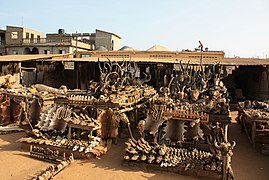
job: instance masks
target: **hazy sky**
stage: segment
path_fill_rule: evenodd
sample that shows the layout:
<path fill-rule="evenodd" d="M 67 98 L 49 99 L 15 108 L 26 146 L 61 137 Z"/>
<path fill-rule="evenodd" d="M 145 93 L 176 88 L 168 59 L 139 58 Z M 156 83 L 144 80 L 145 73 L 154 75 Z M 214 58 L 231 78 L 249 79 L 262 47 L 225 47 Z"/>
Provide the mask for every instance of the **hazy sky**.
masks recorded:
<path fill-rule="evenodd" d="M 155 44 L 159 44 L 167 47 L 172 50 L 193 49 L 198 46 L 198 41 L 201 40 L 205 46 L 212 50 L 223 50 L 227 56 L 254 57 L 269 57 L 269 0 L 131 0 L 97 0 L 93 1 L 89 0 L 48 0 L 44 1 L 38 0 L 0 0 L 0 29 L 5 29 L 7 25 L 23 26 L 46 33 L 51 33 L 56 32 L 60 28 L 64 28 L 66 33 L 83 32 L 95 32 L 95 28 L 115 33 L 122 37 L 122 46 L 127 45 L 140 50 L 145 50 Z"/>

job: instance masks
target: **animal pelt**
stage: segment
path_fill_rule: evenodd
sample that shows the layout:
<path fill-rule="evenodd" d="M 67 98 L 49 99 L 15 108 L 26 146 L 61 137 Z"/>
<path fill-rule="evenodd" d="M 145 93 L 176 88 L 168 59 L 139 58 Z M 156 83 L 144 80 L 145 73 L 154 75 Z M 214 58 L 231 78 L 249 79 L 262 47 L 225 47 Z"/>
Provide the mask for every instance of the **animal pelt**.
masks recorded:
<path fill-rule="evenodd" d="M 183 142 L 185 141 L 185 137 L 184 135 L 186 131 L 186 129 L 184 129 L 188 126 L 186 126 L 184 121 L 174 120 L 168 120 L 165 128 L 164 129 L 164 134 L 163 139 L 171 139 L 173 141 L 178 142 Z"/>
<path fill-rule="evenodd" d="M 37 99 L 34 99 L 28 102 L 29 108 L 28 113 L 29 111 L 29 120 L 34 123 L 38 122 L 40 120 L 41 106 Z"/>
<path fill-rule="evenodd" d="M 204 136 L 203 130 L 201 129 L 200 124 L 201 123 L 195 123 L 195 125 L 193 127 L 189 125 L 187 129 L 186 135 L 185 133 L 187 139 L 192 140 L 198 140 L 200 139 L 204 140 L 203 136 Z"/>
<path fill-rule="evenodd" d="M 113 114 L 114 114 L 113 110 L 109 108 L 110 109 L 103 110 L 98 117 L 97 120 L 101 122 L 101 133 L 102 137 L 107 138 L 117 138 L 118 134 L 119 120 L 114 118 L 113 119 Z"/>
<path fill-rule="evenodd" d="M 4 95 L 2 95 L 1 100 L 3 102 L 0 102 L 0 123 L 7 124 L 11 123 L 10 116 L 10 98 L 8 96 Z"/>
<path fill-rule="evenodd" d="M 53 105 L 49 108 L 44 111 L 45 112 L 40 113 L 40 119 L 36 127 L 40 128 L 42 130 L 46 131 L 51 130 L 55 130 L 63 132 L 65 131 L 67 125 L 66 121 L 64 121 L 65 118 L 69 118 L 71 115 L 71 109 L 69 106 L 59 105 L 55 104 L 57 105 Z"/>
<path fill-rule="evenodd" d="M 21 121 L 23 109 L 20 103 L 13 100 L 12 99 L 10 104 L 11 110 L 11 118 L 13 122 L 19 122 Z"/>
<path fill-rule="evenodd" d="M 153 115 L 152 113 L 148 113 L 147 118 L 145 120 L 144 130 L 149 132 L 151 134 L 156 134 L 158 131 L 159 126 L 165 121 L 163 118 L 161 118 L 158 120 L 154 120 Z"/>

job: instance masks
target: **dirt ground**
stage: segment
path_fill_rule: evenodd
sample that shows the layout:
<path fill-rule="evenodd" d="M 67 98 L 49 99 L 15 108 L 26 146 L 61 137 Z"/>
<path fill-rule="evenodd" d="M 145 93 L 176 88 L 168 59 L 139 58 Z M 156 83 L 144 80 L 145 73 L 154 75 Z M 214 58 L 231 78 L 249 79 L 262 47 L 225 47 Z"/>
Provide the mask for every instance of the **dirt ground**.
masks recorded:
<path fill-rule="evenodd" d="M 113 145 L 110 151 L 99 159 L 94 158 L 86 161 L 77 160 L 61 172 L 55 177 L 56 180 L 63 179 L 97 179 L 108 180 L 133 179 L 137 180 L 144 179 L 161 180 L 165 179 L 190 180 L 194 180 L 199 178 L 170 173 L 153 171 L 149 171 L 144 169 L 125 167 L 121 165 L 124 153 L 124 142 L 120 140 L 118 145 Z M 30 179 L 50 165 L 50 163 L 31 158 L 28 152 L 22 151 L 20 143 L 15 141 L 24 135 L 24 133 L 14 133 L 7 135 L 0 135 L 0 180 L 9 179 Z M 234 155 L 232 159 L 232 165 L 236 180 L 269 180 L 269 155 L 262 154 L 256 151 L 249 142 L 245 134 L 241 133 L 240 125 L 233 123 L 229 129 L 229 141 L 235 140 L 237 144 L 234 150 Z"/>

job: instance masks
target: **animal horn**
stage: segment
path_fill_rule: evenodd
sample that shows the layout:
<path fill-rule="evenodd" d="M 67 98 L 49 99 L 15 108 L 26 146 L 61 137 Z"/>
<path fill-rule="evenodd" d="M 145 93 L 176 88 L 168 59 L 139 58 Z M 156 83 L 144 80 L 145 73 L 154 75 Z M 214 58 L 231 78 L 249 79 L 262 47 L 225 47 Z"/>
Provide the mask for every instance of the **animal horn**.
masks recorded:
<path fill-rule="evenodd" d="M 236 142 L 234 141 L 233 140 L 231 148 L 233 149 L 236 145 Z"/>
<path fill-rule="evenodd" d="M 185 71 L 184 70 L 182 63 L 182 60 L 180 60 L 180 63 L 181 71 Z"/>
<path fill-rule="evenodd" d="M 107 75 L 105 79 L 105 82 L 107 82 L 109 77 L 113 74 L 114 74 L 118 75 L 116 76 L 119 77 L 119 74 L 116 72 L 112 72 L 108 74 Z"/>
<path fill-rule="evenodd" d="M 102 72 L 103 74 L 103 71 L 101 67 L 99 57 L 98 59 L 98 66 L 101 74 Z"/>
<path fill-rule="evenodd" d="M 174 79 L 174 78 L 173 76 L 168 85 L 169 90 L 170 88 L 172 83 Z"/>
<path fill-rule="evenodd" d="M 221 149 L 221 146 L 218 145 L 216 139 L 214 139 L 214 145 L 217 149 Z"/>
<path fill-rule="evenodd" d="M 104 63 L 104 67 L 107 65 L 109 68 L 109 73 L 112 72 L 112 67 L 110 63 L 106 62 Z"/>

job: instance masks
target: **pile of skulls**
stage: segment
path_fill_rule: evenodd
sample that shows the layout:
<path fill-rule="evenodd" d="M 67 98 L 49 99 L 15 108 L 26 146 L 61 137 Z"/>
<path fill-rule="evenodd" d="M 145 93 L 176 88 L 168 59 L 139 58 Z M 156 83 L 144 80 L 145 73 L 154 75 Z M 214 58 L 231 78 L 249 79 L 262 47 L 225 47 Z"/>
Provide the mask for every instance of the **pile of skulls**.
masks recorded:
<path fill-rule="evenodd" d="M 194 148 L 182 148 L 168 147 L 163 144 L 161 145 L 157 144 L 151 145 L 146 141 L 142 138 L 137 140 L 133 139 L 129 139 L 125 144 L 126 144 L 125 152 L 126 150 L 126 155 L 124 156 L 124 160 L 129 161 L 145 162 L 151 164 L 157 164 L 163 167 L 182 167 L 186 170 L 191 169 L 196 169 L 210 171 L 215 171 L 221 173 L 223 165 L 221 152 L 217 155 L 213 155 L 212 153 L 206 151 L 198 150 Z"/>
<path fill-rule="evenodd" d="M 56 138 L 47 139 L 39 138 L 28 137 L 19 139 L 19 142 L 24 143 L 36 144 L 45 145 L 62 148 L 69 149 L 75 152 L 76 151 L 81 152 L 88 153 L 100 144 L 101 140 L 101 138 L 91 136 L 89 141 L 75 140 L 74 139 L 70 140 L 64 137 L 57 136 Z"/>
<path fill-rule="evenodd" d="M 73 156 L 70 156 L 67 160 L 61 161 L 57 164 L 49 166 L 48 168 L 39 175 L 36 177 L 32 179 L 34 180 L 42 180 L 51 179 L 62 170 L 66 167 L 70 165 L 73 161 L 74 160 Z"/>
<path fill-rule="evenodd" d="M 68 123 L 71 123 L 77 125 L 93 127 L 97 127 L 101 125 L 101 123 L 97 120 L 93 118 L 89 117 L 90 116 L 86 113 L 84 113 L 80 112 L 79 115 L 75 112 L 72 112 L 72 113 L 71 117 L 63 119 Z"/>
<path fill-rule="evenodd" d="M 96 102 L 98 102 L 98 101 L 94 96 L 88 95 L 75 95 L 73 94 L 68 97 L 68 101 L 70 104 L 74 104 L 87 105 L 92 104 Z"/>
<path fill-rule="evenodd" d="M 269 102 L 264 101 L 266 102 L 252 101 L 253 102 L 249 101 L 244 101 L 246 102 L 239 103 L 247 114 L 251 117 L 255 118 L 259 118 L 266 119 L 269 117 Z"/>

